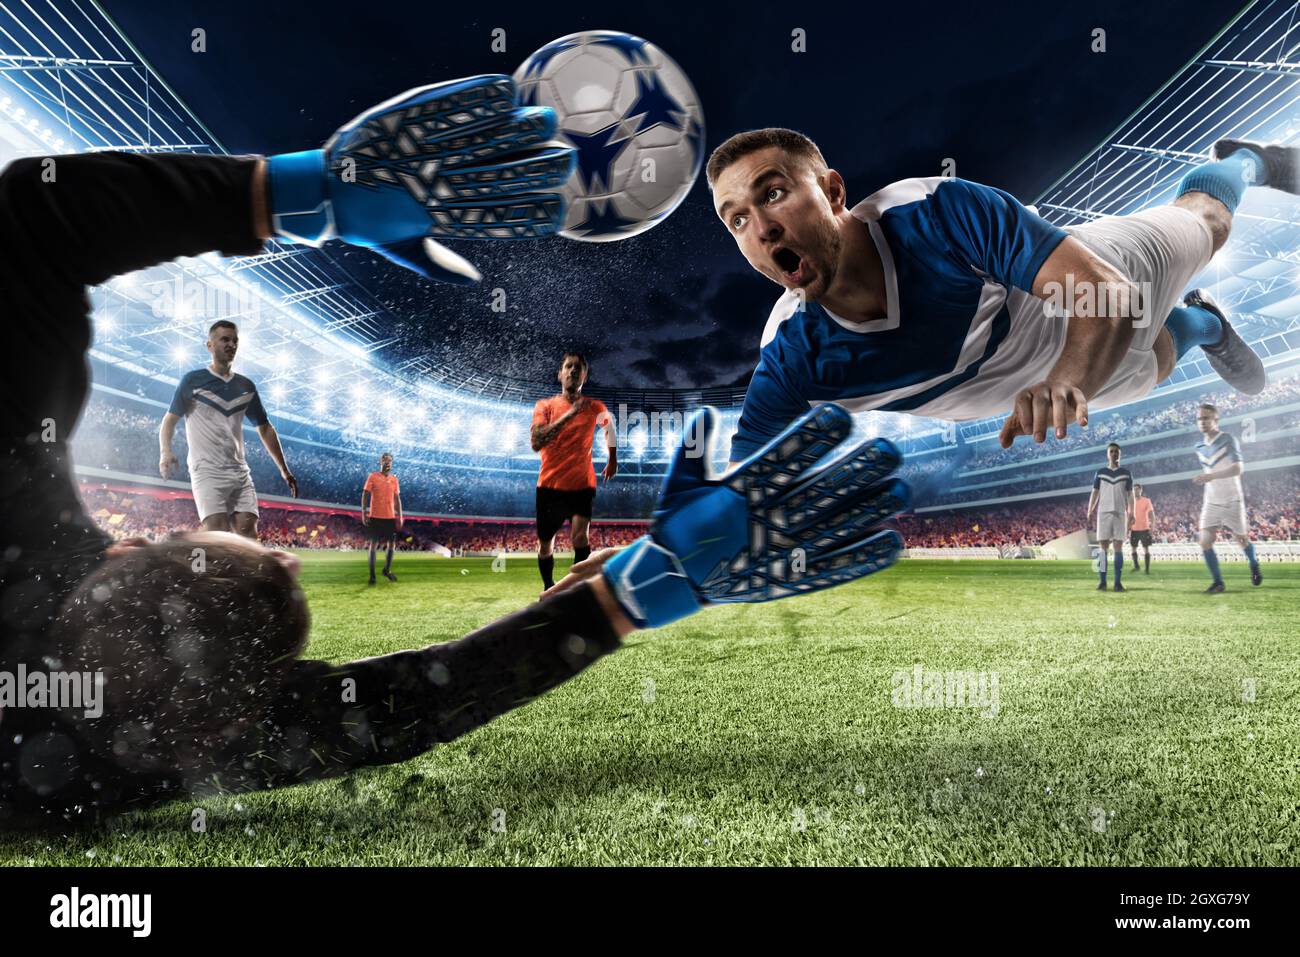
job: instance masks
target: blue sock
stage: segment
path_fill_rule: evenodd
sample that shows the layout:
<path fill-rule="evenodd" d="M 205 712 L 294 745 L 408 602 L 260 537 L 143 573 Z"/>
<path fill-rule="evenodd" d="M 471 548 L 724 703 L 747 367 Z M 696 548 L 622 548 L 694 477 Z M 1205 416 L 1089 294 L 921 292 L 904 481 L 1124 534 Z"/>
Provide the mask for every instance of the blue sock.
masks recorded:
<path fill-rule="evenodd" d="M 1212 548 L 1207 550 L 1203 550 L 1203 557 L 1212 575 L 1214 583 L 1221 583 L 1222 581 L 1217 553 Z"/>
<path fill-rule="evenodd" d="M 1177 358 L 1181 359 L 1188 350 L 1195 346 L 1215 345 L 1222 339 L 1224 332 L 1223 325 L 1220 319 L 1210 311 L 1199 307 L 1180 306 L 1172 308 L 1165 324 L 1172 337 Z"/>
<path fill-rule="evenodd" d="M 1178 197 L 1192 191 L 1206 193 L 1221 201 L 1231 212 L 1235 212 L 1247 187 L 1254 185 L 1266 185 L 1266 167 L 1262 157 L 1250 150 L 1243 148 L 1224 159 L 1196 167 L 1185 175 L 1179 186 Z"/>
<path fill-rule="evenodd" d="M 1244 547 L 1243 551 L 1252 571 L 1257 567 L 1258 561 L 1253 543 L 1254 542 L 1250 542 Z"/>
<path fill-rule="evenodd" d="M 1114 582 L 1116 586 L 1121 585 L 1121 576 L 1125 563 L 1122 553 L 1117 554 L 1114 564 Z"/>
<path fill-rule="evenodd" d="M 1105 550 L 1101 550 L 1099 561 L 1099 570 L 1100 580 L 1102 584 L 1105 584 L 1107 580 L 1107 564 L 1108 552 Z"/>

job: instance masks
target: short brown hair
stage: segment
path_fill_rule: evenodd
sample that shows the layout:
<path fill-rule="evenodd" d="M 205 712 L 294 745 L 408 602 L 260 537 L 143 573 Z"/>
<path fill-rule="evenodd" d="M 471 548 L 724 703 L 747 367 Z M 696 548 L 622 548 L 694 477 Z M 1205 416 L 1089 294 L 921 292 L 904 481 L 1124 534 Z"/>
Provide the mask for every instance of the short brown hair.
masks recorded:
<path fill-rule="evenodd" d="M 77 721 L 78 734 L 95 753 L 128 771 L 178 774 L 190 785 L 199 784 L 223 763 L 221 755 L 262 718 L 275 700 L 283 676 L 306 645 L 309 622 L 307 604 L 293 577 L 270 552 L 193 540 L 181 536 L 112 557 L 84 579 L 63 605 L 52 635 L 63 670 L 103 673 L 102 717 Z"/>
<path fill-rule="evenodd" d="M 1122 451 L 1122 449 L 1119 443 L 1111 441 L 1106 447 L 1108 452 L 1112 448 L 1117 450 Z"/>
<path fill-rule="evenodd" d="M 764 128 L 735 134 L 716 148 L 711 155 L 706 168 L 706 179 L 711 190 L 721 172 L 742 157 L 769 147 L 777 147 L 790 155 L 810 163 L 818 173 L 828 167 L 818 146 L 802 132 L 784 128 Z"/>
<path fill-rule="evenodd" d="M 1208 411 L 1218 418 L 1220 413 L 1216 405 L 1209 403 L 1201 403 L 1198 409 Z"/>
<path fill-rule="evenodd" d="M 238 331 L 238 327 L 234 322 L 227 319 L 219 319 L 210 326 L 208 334 L 210 338 L 217 329 L 227 327 Z"/>
<path fill-rule="evenodd" d="M 570 350 L 563 353 L 561 360 L 561 369 L 566 360 L 571 357 L 576 358 L 582 366 L 584 374 L 589 374 L 589 365 L 585 355 L 580 352 Z"/>

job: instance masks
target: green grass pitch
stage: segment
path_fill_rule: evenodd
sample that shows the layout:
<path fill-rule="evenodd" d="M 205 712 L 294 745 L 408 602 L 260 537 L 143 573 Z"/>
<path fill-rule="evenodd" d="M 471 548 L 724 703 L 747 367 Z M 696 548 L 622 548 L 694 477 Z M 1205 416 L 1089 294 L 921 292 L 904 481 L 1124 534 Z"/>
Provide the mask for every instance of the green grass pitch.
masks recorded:
<path fill-rule="evenodd" d="M 1300 565 L 1266 565 L 1264 586 L 1251 588 L 1243 565 L 1225 565 L 1228 594 L 1205 596 L 1206 572 L 1199 564 L 1158 564 L 1150 576 L 1126 571 L 1127 594 L 1099 593 L 1087 563 L 1038 561 L 910 561 L 876 577 L 811 597 L 768 605 L 716 608 L 656 633 L 634 633 L 623 649 L 548 696 L 407 764 L 289 790 L 174 805 L 121 818 L 110 827 L 75 836 L 0 835 L 0 862 L 8 864 L 236 865 L 805 864 L 940 865 L 1296 865 L 1300 855 Z M 453 639 L 537 597 L 536 563 L 520 557 L 495 574 L 487 560 L 398 556 L 398 581 L 367 588 L 364 555 L 306 553 L 303 579 L 315 617 L 310 655 L 340 661 Z M 998 707 L 897 707 L 898 674 L 919 665 L 927 671 L 997 674 Z M 207 832 L 190 830 L 195 805 L 207 812 Z"/>

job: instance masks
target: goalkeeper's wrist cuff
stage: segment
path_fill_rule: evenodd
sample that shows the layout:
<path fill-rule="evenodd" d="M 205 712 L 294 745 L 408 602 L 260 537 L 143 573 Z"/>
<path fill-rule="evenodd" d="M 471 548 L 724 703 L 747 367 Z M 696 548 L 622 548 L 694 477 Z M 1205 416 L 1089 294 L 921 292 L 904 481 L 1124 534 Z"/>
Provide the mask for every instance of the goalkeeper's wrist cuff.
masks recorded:
<path fill-rule="evenodd" d="M 617 601 L 637 628 L 657 628 L 694 613 L 704 605 L 696 592 L 680 562 L 674 554 L 656 543 L 648 536 L 644 536 L 610 559 L 603 567 L 602 572 Z"/>
<path fill-rule="evenodd" d="M 319 247 L 336 234 L 332 205 L 326 191 L 326 159 L 324 150 L 319 149 L 295 153 L 274 155 L 268 159 L 272 227 L 277 237 Z"/>

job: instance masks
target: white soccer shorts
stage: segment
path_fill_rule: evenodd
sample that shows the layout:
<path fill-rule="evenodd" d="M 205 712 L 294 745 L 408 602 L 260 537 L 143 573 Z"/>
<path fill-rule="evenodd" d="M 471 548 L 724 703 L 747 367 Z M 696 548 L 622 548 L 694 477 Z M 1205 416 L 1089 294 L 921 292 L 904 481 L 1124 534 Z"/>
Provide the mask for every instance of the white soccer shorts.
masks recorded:
<path fill-rule="evenodd" d="M 1098 542 L 1109 541 L 1120 541 L 1127 537 L 1127 517 L 1125 513 L 1100 511 L 1097 518 L 1097 538 Z"/>
<path fill-rule="evenodd" d="M 1219 527 L 1227 529 L 1231 534 L 1244 536 L 1248 534 L 1248 525 L 1244 501 L 1239 499 L 1231 502 L 1217 503 L 1204 502 L 1200 518 L 1200 529 L 1207 529 Z"/>
<path fill-rule="evenodd" d="M 200 521 L 211 515 L 241 512 L 258 515 L 257 496 L 249 471 L 239 472 L 192 475 L 192 489 Z"/>

